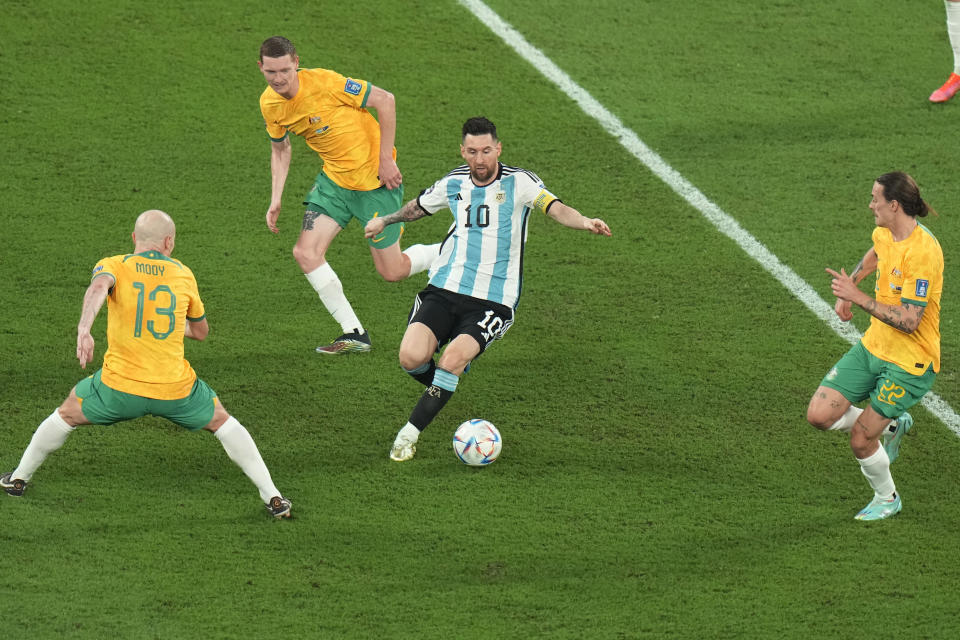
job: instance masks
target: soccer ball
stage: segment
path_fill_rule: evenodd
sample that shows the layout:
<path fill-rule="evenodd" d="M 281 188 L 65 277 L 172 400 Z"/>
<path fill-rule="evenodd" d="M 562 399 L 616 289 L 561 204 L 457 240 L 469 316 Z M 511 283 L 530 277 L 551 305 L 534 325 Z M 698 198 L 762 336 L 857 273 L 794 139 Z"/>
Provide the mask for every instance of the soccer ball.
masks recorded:
<path fill-rule="evenodd" d="M 457 429 L 453 437 L 453 449 L 460 460 L 470 466 L 486 466 L 496 460 L 502 449 L 502 438 L 496 427 L 488 421 L 481 419 L 472 419 L 461 424 Z"/>

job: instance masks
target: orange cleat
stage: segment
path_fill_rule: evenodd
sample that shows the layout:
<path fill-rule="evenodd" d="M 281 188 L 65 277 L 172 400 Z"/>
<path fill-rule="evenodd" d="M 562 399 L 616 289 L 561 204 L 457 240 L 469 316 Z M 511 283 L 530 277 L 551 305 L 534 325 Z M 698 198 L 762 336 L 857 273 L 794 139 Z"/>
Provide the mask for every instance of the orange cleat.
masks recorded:
<path fill-rule="evenodd" d="M 960 89 L 960 75 L 952 72 L 947 81 L 939 88 L 930 95 L 929 99 L 931 102 L 940 103 L 950 100 Z"/>

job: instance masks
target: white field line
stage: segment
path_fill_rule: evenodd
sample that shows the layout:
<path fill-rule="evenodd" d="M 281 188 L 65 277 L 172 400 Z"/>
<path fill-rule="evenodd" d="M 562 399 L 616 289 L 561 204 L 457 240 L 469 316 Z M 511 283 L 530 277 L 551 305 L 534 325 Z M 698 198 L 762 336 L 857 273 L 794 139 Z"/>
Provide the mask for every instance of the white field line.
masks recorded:
<path fill-rule="evenodd" d="M 830 304 L 824 301 L 814 289 L 741 226 L 738 222 L 712 202 L 700 191 L 652 150 L 631 130 L 544 54 L 480 0 L 457 0 L 469 11 L 544 76 L 556 85 L 588 115 L 595 120 L 628 151 L 723 233 L 739 246 L 836 333 L 853 345 L 862 336 L 853 324 L 840 321 Z M 956 434 L 960 437 L 960 417 L 949 404 L 933 392 L 928 392 L 921 403 Z"/>

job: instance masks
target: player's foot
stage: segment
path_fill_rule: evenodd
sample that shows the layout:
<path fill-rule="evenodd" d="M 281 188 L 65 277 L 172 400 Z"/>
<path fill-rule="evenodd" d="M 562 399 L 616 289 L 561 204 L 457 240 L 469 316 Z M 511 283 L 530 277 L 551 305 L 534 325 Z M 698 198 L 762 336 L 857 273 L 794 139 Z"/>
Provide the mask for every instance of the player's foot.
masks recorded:
<path fill-rule="evenodd" d="M 905 412 L 897 420 L 892 431 L 890 429 L 886 430 L 883 436 L 883 445 L 889 459 L 890 463 L 894 462 L 897 458 L 899 454 L 899 447 L 903 436 L 909 432 L 913 425 L 913 419 L 911 415 Z"/>
<path fill-rule="evenodd" d="M 394 461 L 400 462 L 409 460 L 413 458 L 416 452 L 415 440 L 408 437 L 401 433 L 399 433 L 396 438 L 390 452 L 390 459 Z"/>
<path fill-rule="evenodd" d="M 268 512 L 275 518 L 291 518 L 291 509 L 292 503 L 281 496 L 274 496 L 265 506 Z"/>
<path fill-rule="evenodd" d="M 859 520 L 869 521 L 884 519 L 895 515 L 901 511 L 902 506 L 900 495 L 895 493 L 893 499 L 889 500 L 883 500 L 876 497 L 854 517 Z"/>
<path fill-rule="evenodd" d="M 324 354 L 342 354 L 358 352 L 368 352 L 371 348 L 371 342 L 367 331 L 360 332 L 356 331 L 343 334 L 328 345 L 317 347 L 316 352 Z"/>
<path fill-rule="evenodd" d="M 21 497 L 26 489 L 27 483 L 26 481 L 19 479 L 12 479 L 12 472 L 9 472 L 0 476 L 0 486 L 8 495 L 16 497 Z"/>
<path fill-rule="evenodd" d="M 939 88 L 930 95 L 929 100 L 935 103 L 941 103 L 950 100 L 960 89 L 960 75 L 952 72 L 947 81 Z"/>

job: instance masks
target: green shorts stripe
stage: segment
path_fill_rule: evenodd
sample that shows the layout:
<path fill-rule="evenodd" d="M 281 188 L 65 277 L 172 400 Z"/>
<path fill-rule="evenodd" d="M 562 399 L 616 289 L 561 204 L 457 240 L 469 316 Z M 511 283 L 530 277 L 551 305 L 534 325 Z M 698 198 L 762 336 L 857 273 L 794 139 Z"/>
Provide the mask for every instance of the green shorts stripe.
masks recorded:
<path fill-rule="evenodd" d="M 198 377 L 189 395 L 184 398 L 172 400 L 163 400 L 148 398 L 116 390 L 103 383 L 101 379 L 102 370 L 76 384 L 75 392 L 81 403 L 81 409 L 87 420 L 93 424 L 107 425 L 148 415 L 162 417 L 182 427 L 192 431 L 203 429 L 212 420 L 217 400 L 217 393 Z"/>
<path fill-rule="evenodd" d="M 305 198 L 303 203 L 307 209 L 326 215 L 336 221 L 341 228 L 345 228 L 353 217 L 363 225 L 375 217 L 388 215 L 400 209 L 403 201 L 403 185 L 389 191 L 384 185 L 371 191 L 356 191 L 343 188 L 332 181 L 322 170 L 318 175 L 312 188 Z M 373 248 L 386 248 L 398 242 L 404 230 L 404 223 L 397 223 L 386 227 L 382 233 L 366 241 Z"/>

